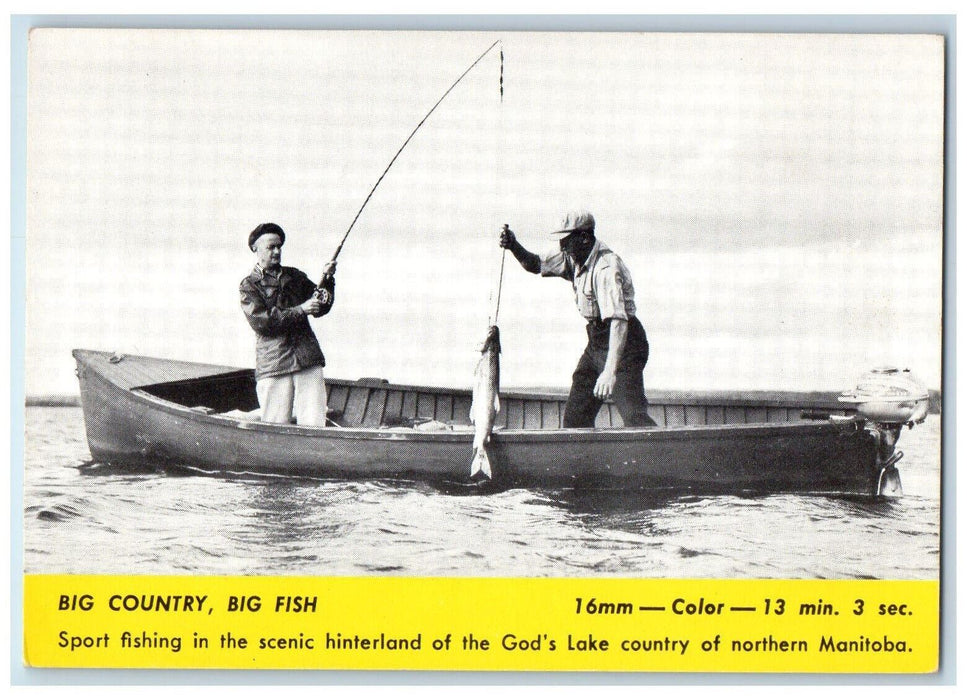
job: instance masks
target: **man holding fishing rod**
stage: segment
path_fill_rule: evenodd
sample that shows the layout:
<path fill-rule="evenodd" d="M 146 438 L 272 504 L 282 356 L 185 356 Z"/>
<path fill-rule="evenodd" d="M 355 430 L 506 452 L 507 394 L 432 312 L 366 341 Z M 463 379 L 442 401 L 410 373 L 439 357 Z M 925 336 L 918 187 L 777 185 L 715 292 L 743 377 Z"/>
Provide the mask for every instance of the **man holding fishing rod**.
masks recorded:
<path fill-rule="evenodd" d="M 595 418 L 603 402 L 612 398 L 626 427 L 656 426 L 647 411 L 648 405 L 644 390 L 642 373 L 648 359 L 649 347 L 644 328 L 636 316 L 633 285 L 629 271 L 620 258 L 595 236 L 595 219 L 587 210 L 566 214 L 560 229 L 549 235 L 559 240 L 559 248 L 540 256 L 525 249 L 506 225 L 500 233 L 500 246 L 511 251 L 523 268 L 531 273 L 564 278 L 572 283 L 578 311 L 587 321 L 588 343 L 575 369 L 563 420 L 563 428 L 593 427 Z"/>
<path fill-rule="evenodd" d="M 248 246 L 256 255 L 255 269 L 240 282 L 241 307 L 248 322 L 256 334 L 256 388 L 263 421 L 274 423 L 290 423 L 294 417 L 299 425 L 326 426 L 327 397 L 323 371 L 325 358 L 308 320 L 308 316 L 319 317 L 328 313 L 333 306 L 335 261 L 331 261 L 325 266 L 322 280 L 317 287 L 300 269 L 281 266 L 281 248 L 285 241 L 285 233 L 279 225 L 272 223 L 259 224 L 248 236 Z"/>

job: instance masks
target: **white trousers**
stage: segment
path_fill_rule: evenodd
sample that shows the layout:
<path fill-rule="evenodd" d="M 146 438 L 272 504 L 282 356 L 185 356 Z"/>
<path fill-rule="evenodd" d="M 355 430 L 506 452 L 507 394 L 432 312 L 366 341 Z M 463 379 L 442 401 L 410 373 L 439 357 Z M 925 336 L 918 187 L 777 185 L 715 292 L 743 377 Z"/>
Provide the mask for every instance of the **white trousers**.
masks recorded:
<path fill-rule="evenodd" d="M 322 366 L 315 366 L 288 374 L 263 378 L 257 381 L 256 390 L 262 413 L 262 421 L 274 423 L 290 423 L 294 415 L 299 425 L 314 426 L 325 426 L 327 407 L 327 395 Z"/>

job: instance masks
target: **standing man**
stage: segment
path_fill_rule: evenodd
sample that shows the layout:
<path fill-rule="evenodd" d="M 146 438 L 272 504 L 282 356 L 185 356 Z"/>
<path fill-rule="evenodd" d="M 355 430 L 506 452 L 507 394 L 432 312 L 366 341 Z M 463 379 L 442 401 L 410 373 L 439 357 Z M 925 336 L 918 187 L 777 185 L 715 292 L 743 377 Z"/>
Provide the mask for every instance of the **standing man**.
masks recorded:
<path fill-rule="evenodd" d="M 327 264 L 319 291 L 304 273 L 295 268 L 281 266 L 281 248 L 285 241 L 285 232 L 275 223 L 259 224 L 248 236 L 248 246 L 256 255 L 255 269 L 240 283 L 241 306 L 248 322 L 256 333 L 256 387 L 263 421 L 275 423 L 290 423 L 294 416 L 299 425 L 324 426 L 326 421 L 327 399 L 323 370 L 325 359 L 308 321 L 309 316 L 318 317 L 330 312 L 334 299 L 334 261 Z"/>
<path fill-rule="evenodd" d="M 595 220 L 590 212 L 579 211 L 567 214 L 559 230 L 550 235 L 559 240 L 559 248 L 541 256 L 527 251 L 517 240 L 515 234 L 505 226 L 500 238 L 500 246 L 510 250 L 524 269 L 531 273 L 564 278 L 573 284 L 578 312 L 587 320 L 588 343 L 575 369 L 563 420 L 564 428 L 592 427 L 603 401 L 614 398 L 625 427 L 656 426 L 647 412 L 648 405 L 644 390 L 642 373 L 649 357 L 649 347 L 644 328 L 636 316 L 633 285 L 629 271 L 620 258 L 595 236 Z"/>

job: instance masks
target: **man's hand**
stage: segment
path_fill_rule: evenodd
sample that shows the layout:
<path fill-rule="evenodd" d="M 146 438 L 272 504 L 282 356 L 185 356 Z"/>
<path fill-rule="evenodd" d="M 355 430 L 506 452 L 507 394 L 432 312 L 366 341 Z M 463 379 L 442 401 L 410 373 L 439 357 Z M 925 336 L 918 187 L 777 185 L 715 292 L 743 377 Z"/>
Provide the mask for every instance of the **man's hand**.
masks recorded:
<path fill-rule="evenodd" d="M 616 382 L 616 377 L 615 372 L 606 368 L 599 376 L 596 382 L 593 392 L 595 397 L 603 401 L 610 399 L 614 390 Z"/>
<path fill-rule="evenodd" d="M 509 248 L 513 248 L 516 242 L 516 236 L 505 223 L 501 231 L 499 242 L 500 247 L 507 249 Z"/>
<path fill-rule="evenodd" d="M 323 277 L 330 277 L 334 276 L 336 269 L 337 261 L 330 261 L 324 265 L 322 273 Z"/>
<path fill-rule="evenodd" d="M 321 311 L 322 305 L 319 299 L 314 296 L 299 306 L 306 315 L 316 315 Z"/>
<path fill-rule="evenodd" d="M 500 247 L 510 250 L 514 256 L 526 271 L 536 274 L 540 272 L 540 258 L 536 255 L 526 250 L 517 240 L 515 235 L 505 223 L 501 231 L 499 242 Z"/>
<path fill-rule="evenodd" d="M 593 393 L 595 397 L 603 401 L 610 399 L 616 384 L 616 372 L 626 344 L 628 328 L 628 321 L 624 319 L 611 318 L 610 324 L 608 352 L 603 369 L 596 382 Z"/>

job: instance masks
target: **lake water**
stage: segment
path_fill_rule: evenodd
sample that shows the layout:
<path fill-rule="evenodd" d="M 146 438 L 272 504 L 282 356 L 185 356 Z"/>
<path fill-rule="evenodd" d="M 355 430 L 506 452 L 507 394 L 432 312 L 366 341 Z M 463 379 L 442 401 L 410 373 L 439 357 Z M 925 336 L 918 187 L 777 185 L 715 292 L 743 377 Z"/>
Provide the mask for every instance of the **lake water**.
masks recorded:
<path fill-rule="evenodd" d="M 359 575 L 543 577 L 936 579 L 939 575 L 940 527 L 940 418 L 936 415 L 901 436 L 903 497 L 894 501 L 792 495 L 673 497 L 624 492 L 577 493 L 564 489 L 516 489 L 494 494 L 455 495 L 421 482 L 381 480 L 352 482 L 298 478 L 237 478 L 171 473 L 149 467 L 134 473 L 91 463 L 79 407 L 27 407 L 24 492 L 24 562 L 27 573 L 267 575 Z"/>

